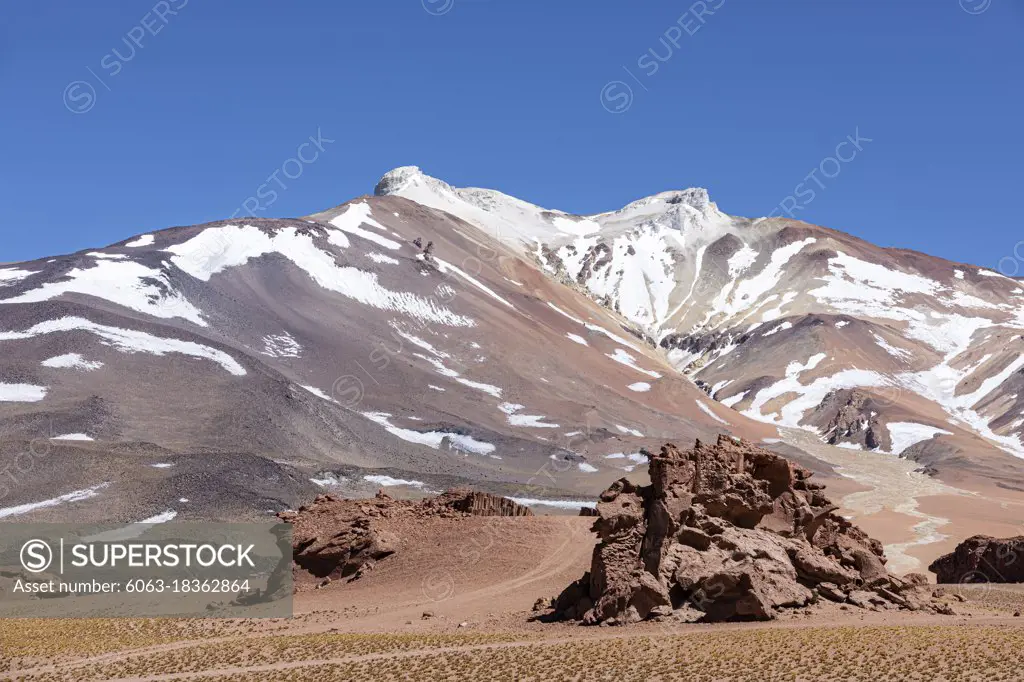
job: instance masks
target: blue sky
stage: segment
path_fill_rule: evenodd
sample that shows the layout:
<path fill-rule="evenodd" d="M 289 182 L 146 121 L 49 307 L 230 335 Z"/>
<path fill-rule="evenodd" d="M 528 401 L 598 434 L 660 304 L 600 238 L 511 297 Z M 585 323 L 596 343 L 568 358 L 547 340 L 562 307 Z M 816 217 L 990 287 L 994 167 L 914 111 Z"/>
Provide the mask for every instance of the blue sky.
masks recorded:
<path fill-rule="evenodd" d="M 783 212 L 881 243 L 996 268 L 1024 236 L 1020 206 L 1024 141 L 1024 2 L 1017 0 L 707 0 L 703 3 L 566 0 L 382 0 L 375 2 L 320 2 L 155 0 L 94 3 L 37 1 L 4 3 L 0 25 L 0 74 L 5 93 L 0 141 L 3 224 L 0 261 L 17 261 L 107 244 L 141 232 L 226 218 L 237 212 L 277 170 L 275 193 L 248 204 L 258 216 L 277 217 L 309 214 L 370 191 L 382 172 L 410 163 L 454 184 L 493 187 L 548 207 L 584 213 L 609 210 L 656 191 L 704 185 L 725 212 L 749 217 Z M 320 149 L 306 144 L 302 162 L 289 162 L 319 129 Z M 861 141 L 836 149 L 849 136 Z"/>

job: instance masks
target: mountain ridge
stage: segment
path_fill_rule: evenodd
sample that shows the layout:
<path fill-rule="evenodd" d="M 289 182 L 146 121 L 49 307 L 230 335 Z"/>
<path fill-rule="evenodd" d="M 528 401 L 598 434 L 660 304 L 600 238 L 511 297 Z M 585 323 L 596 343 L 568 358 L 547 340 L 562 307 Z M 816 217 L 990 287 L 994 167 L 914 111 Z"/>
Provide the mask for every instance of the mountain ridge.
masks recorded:
<path fill-rule="evenodd" d="M 924 347 L 918 353 L 946 353 L 949 361 L 970 351 L 970 339 L 978 330 L 993 327 L 1024 328 L 1024 301 L 1008 299 L 1024 295 L 1017 281 L 976 266 L 965 266 L 908 250 L 884 249 L 842 232 L 782 218 L 745 219 L 723 215 L 702 189 L 647 196 L 618 211 L 577 217 L 591 227 L 575 234 L 551 218 L 546 236 L 535 227 L 527 235 L 537 243 L 533 254 L 544 269 L 567 283 L 579 285 L 598 302 L 624 315 L 657 340 L 677 368 L 700 373 L 733 350 L 736 343 L 767 322 L 782 320 L 776 334 L 793 314 L 838 314 L 852 312 L 873 322 L 871 333 L 881 349 L 896 357 L 912 352 L 886 337 L 896 331 Z M 449 198 L 424 197 L 423 189 L 460 195 L 461 190 L 426 176 L 416 167 L 404 167 L 385 175 L 376 192 L 407 195 L 422 203 L 445 203 Z M 955 420 L 965 420 L 991 442 L 1019 457 L 1024 453 L 1019 437 L 995 433 L 967 406 L 958 403 L 955 387 L 951 396 L 947 390 L 931 395 Z M 494 218 L 448 200 L 446 208 L 506 241 L 522 240 L 524 234 L 503 235 L 502 224 L 510 221 L 500 204 L 491 208 Z M 622 217 L 633 209 L 650 207 L 682 193 L 692 198 L 683 221 L 650 212 L 628 216 L 626 225 L 609 222 L 608 216 Z M 809 274 L 783 290 L 777 286 L 787 277 L 791 258 Z M 905 373 L 896 380 L 903 389 L 919 388 L 934 379 Z M 689 317 L 702 306 L 692 295 L 699 285 L 698 298 L 715 295 L 700 322 Z M 514 208 L 539 215 L 568 215 L 549 211 L 515 200 Z M 702 271 L 709 248 L 712 252 L 710 277 Z M 775 310 L 758 311 L 768 300 L 781 302 Z M 747 416 L 762 418 L 760 408 L 746 407 Z M 1004 363 L 1000 370 L 1020 367 L 1019 360 Z M 949 374 L 950 368 L 933 362 L 933 369 Z M 735 381 L 726 374 L 714 386 Z M 836 390 L 859 387 L 856 381 L 851 386 L 837 385 Z M 803 416 L 787 424 L 800 427 Z M 860 377 L 864 381 L 879 383 L 875 377 Z M 685 296 L 685 278 L 691 281 Z M 751 322 L 741 331 L 738 323 Z M 1019 414 L 1024 405 L 1012 406 Z"/>
<path fill-rule="evenodd" d="M 883 249 L 841 232 L 786 219 L 746 219 L 725 215 L 701 188 L 659 192 L 610 212 L 581 216 L 545 209 L 491 190 L 462 190 L 402 166 L 376 192 L 302 218 L 225 220 L 150 232 L 101 248 L 0 267 L 0 426 L 7 437 L 0 453 L 9 462 L 44 441 L 53 451 L 6 492 L 11 505 L 32 505 L 109 481 L 102 494 L 119 498 L 112 511 L 128 522 L 168 511 L 206 518 L 240 513 L 217 500 L 229 491 L 262 496 L 266 510 L 288 509 L 325 486 L 358 496 L 381 481 L 413 493 L 468 482 L 531 499 L 588 496 L 637 466 L 643 447 L 724 432 L 771 444 L 796 427 L 837 446 L 906 456 L 941 477 L 1016 486 L 1021 474 L 1021 329 L 1024 310 L 1016 281 L 979 268 Z M 228 462 L 239 451 L 288 484 L 281 495 L 221 471 L 204 480 L 176 473 L 201 461 Z M 58 519 L 63 502 L 31 511 Z M 124 453 L 123 443 L 140 443 L 141 455 Z"/>

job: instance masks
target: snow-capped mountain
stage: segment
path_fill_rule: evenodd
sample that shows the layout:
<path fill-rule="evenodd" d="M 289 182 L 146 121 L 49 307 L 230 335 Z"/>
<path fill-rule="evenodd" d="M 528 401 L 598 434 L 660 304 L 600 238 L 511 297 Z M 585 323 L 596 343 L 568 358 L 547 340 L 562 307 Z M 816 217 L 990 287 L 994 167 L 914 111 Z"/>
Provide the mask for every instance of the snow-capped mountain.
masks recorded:
<path fill-rule="evenodd" d="M 640 449 L 724 432 L 775 445 L 782 426 L 802 428 L 831 443 L 912 457 L 943 475 L 978 474 L 1006 485 L 1021 480 L 1024 290 L 1013 278 L 915 253 L 881 249 L 837 231 L 788 220 L 735 218 L 722 212 L 701 188 L 662 192 L 608 213 L 580 216 L 542 208 L 492 190 L 456 188 L 408 166 L 386 173 L 372 195 L 305 217 L 287 220 L 246 219 L 167 229 L 75 254 L 0 266 L 0 449 L 9 478 L 0 489 L 0 518 L 62 518 L 70 504 L 78 517 L 96 519 L 234 518 L 288 508 L 327 488 L 366 495 L 382 485 L 427 490 L 466 482 L 529 499 L 592 495 L 645 460 Z M 787 456 L 802 457 L 787 440 Z"/>
<path fill-rule="evenodd" d="M 118 499 L 90 508 L 95 515 L 116 513 L 127 522 L 172 512 L 184 517 L 232 516 L 291 507 L 325 487 L 372 494 L 379 484 L 423 489 L 470 482 L 534 499 L 593 492 L 642 461 L 638 450 L 670 438 L 711 437 L 725 426 L 705 395 L 666 362 L 661 352 L 623 329 L 623 319 L 542 273 L 529 258 L 449 214 L 397 196 L 361 198 L 313 216 L 292 220 L 230 221 L 158 231 L 103 248 L 0 268 L 0 454 L 18 467 L 12 486 L 0 490 L 0 514 L 62 514 L 67 499 Z M 770 431 L 737 415 L 736 428 L 755 438 Z"/>
<path fill-rule="evenodd" d="M 491 190 L 453 188 L 410 167 L 388 173 L 377 186 L 378 194 L 403 196 L 458 216 L 533 257 L 544 271 L 621 315 L 665 353 L 667 359 L 725 405 L 758 421 L 817 430 L 832 443 L 898 453 L 920 443 L 917 456 L 932 463 L 957 450 L 998 451 L 1024 458 L 1024 339 L 1024 287 L 1019 281 L 982 268 L 949 262 L 914 252 L 879 248 L 846 234 L 792 220 L 739 218 L 723 214 L 702 188 L 665 192 L 640 200 L 614 212 L 580 217 L 543 209 Z"/>

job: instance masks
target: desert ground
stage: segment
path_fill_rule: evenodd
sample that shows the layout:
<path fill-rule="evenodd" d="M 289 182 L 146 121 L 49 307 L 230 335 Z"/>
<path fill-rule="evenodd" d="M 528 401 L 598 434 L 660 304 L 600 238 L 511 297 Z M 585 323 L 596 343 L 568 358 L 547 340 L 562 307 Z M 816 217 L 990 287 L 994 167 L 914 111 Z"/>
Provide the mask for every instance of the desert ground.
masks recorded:
<path fill-rule="evenodd" d="M 297 593 L 293 619 L 252 621 L 184 620 L 8 620 L 0 622 L 0 679 L 41 682 L 106 680 L 159 681 L 183 680 L 258 681 L 522 679 L 539 680 L 663 679 L 686 680 L 1020 680 L 1020 652 L 1024 646 L 1024 603 L 1023 586 L 937 586 L 957 615 L 943 616 L 895 612 L 853 612 L 828 602 L 791 612 L 772 622 L 709 625 L 655 622 L 626 627 L 593 627 L 541 622 L 532 608 L 537 599 L 551 597 L 588 568 L 593 541 L 588 530 L 591 518 L 542 517 L 435 519 L 419 524 L 408 546 L 355 582 Z"/>
<path fill-rule="evenodd" d="M 804 431 L 796 429 L 778 429 L 784 442 L 807 453 L 820 464 L 833 468 L 829 475 L 817 479 L 826 484 L 829 495 L 841 508 L 840 512 L 885 545 L 889 571 L 898 575 L 910 572 L 925 572 L 933 560 L 953 550 L 958 543 L 976 533 L 1007 538 L 1024 533 L 1024 494 L 1010 486 L 1000 487 L 975 477 L 964 475 L 950 481 L 921 472 L 919 464 L 905 458 L 875 456 L 871 453 L 830 446 Z"/>

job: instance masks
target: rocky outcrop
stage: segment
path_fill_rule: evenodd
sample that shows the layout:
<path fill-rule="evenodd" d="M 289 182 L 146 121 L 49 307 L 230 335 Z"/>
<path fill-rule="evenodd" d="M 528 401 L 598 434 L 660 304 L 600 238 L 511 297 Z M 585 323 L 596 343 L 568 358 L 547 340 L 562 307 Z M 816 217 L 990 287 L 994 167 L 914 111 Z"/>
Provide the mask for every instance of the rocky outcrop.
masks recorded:
<path fill-rule="evenodd" d="M 1024 536 L 1002 539 L 977 534 L 960 543 L 953 552 L 938 558 L 929 566 L 929 570 L 935 573 L 939 583 L 1024 583 Z"/>
<path fill-rule="evenodd" d="M 886 410 L 873 397 L 862 391 L 854 389 L 843 389 L 829 392 L 808 418 L 808 422 L 818 426 L 829 444 L 835 445 L 843 443 L 856 444 L 867 450 L 881 449 L 889 450 L 891 446 L 887 430 L 883 428 L 878 415 Z"/>
<path fill-rule="evenodd" d="M 437 497 L 424 500 L 422 504 L 425 509 L 451 510 L 473 516 L 532 516 L 533 512 L 528 507 L 519 504 L 510 499 L 486 493 L 464 489 L 452 489 Z"/>
<path fill-rule="evenodd" d="M 297 588 L 320 586 L 339 580 L 355 580 L 381 560 L 401 550 L 402 538 L 388 527 L 388 520 L 427 518 L 455 518 L 471 516 L 533 516 L 530 509 L 509 499 L 466 489 L 454 489 L 437 496 L 417 501 L 393 499 L 381 491 L 371 500 L 342 499 L 331 495 L 318 495 L 311 505 L 301 507 L 297 512 L 283 512 L 278 515 L 282 520 L 292 524 L 293 576 Z"/>
<path fill-rule="evenodd" d="M 838 515 L 821 487 L 810 480 L 812 473 L 767 450 L 722 435 L 712 447 L 699 442 L 687 452 L 667 443 L 649 462 L 651 486 L 638 486 L 627 479 L 618 480 L 601 495 L 593 530 L 598 536 L 589 574 L 567 588 L 555 601 L 556 615 L 588 624 L 623 624 L 686 609 L 710 621 L 772 619 L 782 608 L 799 607 L 824 599 L 869 608 L 931 608 L 920 586 L 928 581 L 920 574 L 901 579 L 887 573 L 881 544 Z"/>

